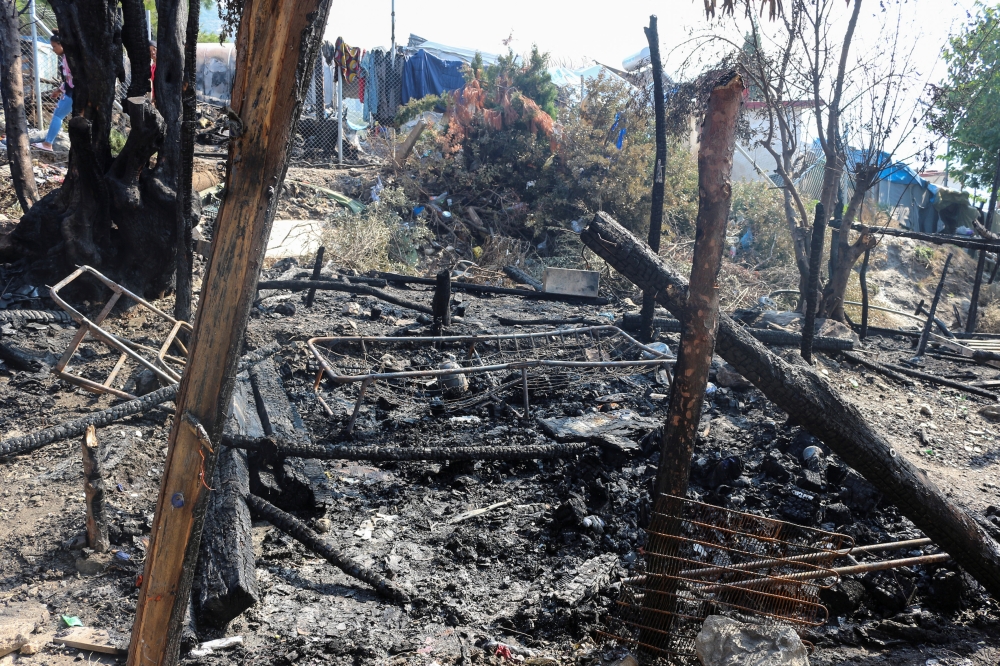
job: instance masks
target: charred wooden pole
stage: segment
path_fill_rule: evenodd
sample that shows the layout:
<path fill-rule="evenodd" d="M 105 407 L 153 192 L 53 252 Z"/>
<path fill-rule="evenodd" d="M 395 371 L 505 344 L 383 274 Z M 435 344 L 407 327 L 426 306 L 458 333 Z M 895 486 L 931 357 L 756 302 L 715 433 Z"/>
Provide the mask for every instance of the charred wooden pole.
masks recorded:
<path fill-rule="evenodd" d="M 201 206 L 195 200 L 196 194 L 193 190 L 193 166 L 197 116 L 196 81 L 197 46 L 201 0 L 188 0 L 181 95 L 182 118 L 180 141 L 180 164 L 177 191 L 177 244 L 175 288 L 175 318 L 191 322 L 193 297 L 192 281 L 194 244 L 192 235 Z"/>
<path fill-rule="evenodd" d="M 827 380 L 808 367 L 789 364 L 766 348 L 725 314 L 720 314 L 716 352 L 794 420 L 826 444 L 892 501 L 902 513 L 976 579 L 996 598 L 1000 598 L 1000 545 L 970 516 L 936 487 L 926 474 L 896 452 L 881 433 L 869 425 L 857 407 L 843 397 Z M 673 271 L 631 234 L 604 213 L 598 213 L 581 236 L 582 242 L 640 288 L 656 293 L 658 302 L 678 317 L 686 315 L 688 285 L 685 279 Z"/>
<path fill-rule="evenodd" d="M 815 333 L 815 321 L 819 298 L 819 276 L 825 237 L 826 220 L 824 208 L 822 203 L 818 203 L 816 207 L 814 225 L 812 233 L 810 263 L 806 299 L 806 309 L 802 333 L 801 357 L 811 364 L 812 343 Z"/>
<path fill-rule="evenodd" d="M 986 258 L 986 251 L 980 249 L 973 287 L 969 311 L 966 322 L 966 333 L 975 333 L 979 299 Z M 1000 188 L 1000 152 L 998 152 L 996 168 L 991 190 L 991 194 L 985 224 L 986 232 L 992 232 L 997 203 L 998 188 Z M 998 255 L 998 264 L 1000 264 L 1000 255 Z"/>
<path fill-rule="evenodd" d="M 317 253 L 312 275 L 312 281 L 320 280 L 325 251 L 325 246 L 320 246 Z M 312 307 L 314 301 L 316 290 L 315 288 L 310 288 L 307 294 L 305 301 L 306 307 Z M 322 59 L 318 58 L 316 59 L 319 61 Z"/>
<path fill-rule="evenodd" d="M 227 194 L 220 207 L 185 373 L 176 400 L 176 410 L 135 617 L 128 666 L 174 665 L 178 659 L 182 626 L 195 570 L 209 489 L 207 483 L 213 474 L 223 427 L 229 411 L 237 363 L 273 218 L 286 169 L 290 142 L 301 108 L 330 7 L 330 0 L 245 0 L 237 38 L 237 62 L 232 94 L 235 131 L 231 132 Z"/>
<path fill-rule="evenodd" d="M 947 275 L 950 262 L 952 258 L 952 254 L 948 254 L 942 270 L 942 274 L 935 292 L 920 339 L 919 340 L 915 357 L 911 361 L 911 363 L 919 363 L 925 351 L 929 338 L 931 330 L 935 323 L 935 316 Z M 972 316 L 972 312 L 970 308 L 970 317 Z"/>
<path fill-rule="evenodd" d="M 105 488 L 98 440 L 95 427 L 91 425 L 88 427 L 82 442 L 84 481 L 87 514 L 86 527 L 88 546 L 97 552 L 103 553 L 109 549 L 110 545 L 107 520 L 105 509 Z"/>
<path fill-rule="evenodd" d="M 655 254 L 659 252 L 662 223 L 664 192 L 664 174 L 667 150 L 666 143 L 666 127 L 662 73 L 662 64 L 659 49 L 659 42 L 656 15 L 651 15 L 649 27 L 643 28 L 649 45 L 653 80 L 656 152 L 651 200 L 650 224 L 648 238 L 649 246 Z M 644 293 L 641 312 L 642 316 L 642 325 L 639 332 L 639 337 L 642 341 L 651 342 L 653 334 L 653 323 L 656 299 L 654 294 Z"/>
<path fill-rule="evenodd" d="M 865 250 L 863 262 L 860 272 L 860 284 L 862 296 L 861 328 L 859 336 L 862 341 L 866 339 L 868 332 L 869 308 L 869 295 L 867 279 L 867 273 L 869 265 L 871 249 L 869 248 Z"/>
<path fill-rule="evenodd" d="M 14 0 L 0 0 L 0 94 L 2 98 L 5 121 L 6 149 L 14 190 L 22 210 L 26 212 L 37 202 L 39 197 L 32 168 L 23 89 L 23 67 L 20 46 L 19 18 Z"/>
<path fill-rule="evenodd" d="M 665 493 L 683 497 L 687 492 L 692 455 L 701 415 L 718 325 L 719 298 L 717 280 L 721 265 L 732 190 L 730 179 L 735 141 L 735 131 L 744 85 L 741 77 L 733 71 L 717 83 L 710 95 L 704 121 L 698 159 L 699 179 L 699 209 L 696 225 L 696 235 L 687 305 L 672 388 L 668 415 L 661 446 L 661 456 L 656 481 L 656 496 Z"/>
<path fill-rule="evenodd" d="M 440 334 L 441 329 L 451 325 L 450 305 L 451 297 L 451 270 L 445 269 L 436 275 L 436 286 L 434 296 L 432 303 L 433 317 L 436 334 Z"/>

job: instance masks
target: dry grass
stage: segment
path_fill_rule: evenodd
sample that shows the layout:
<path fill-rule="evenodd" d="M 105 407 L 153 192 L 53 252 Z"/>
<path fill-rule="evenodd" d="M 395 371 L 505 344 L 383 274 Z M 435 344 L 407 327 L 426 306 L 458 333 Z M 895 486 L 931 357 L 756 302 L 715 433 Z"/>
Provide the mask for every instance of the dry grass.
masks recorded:
<path fill-rule="evenodd" d="M 332 217 L 330 227 L 324 232 L 323 239 L 327 255 L 337 265 L 363 272 L 377 270 L 411 272 L 418 260 L 417 245 L 423 240 L 430 237 L 430 233 L 421 222 L 404 222 L 400 212 L 406 213 L 412 206 L 400 188 L 387 188 L 382 192 L 380 202 L 369 205 L 361 215 L 355 215 L 345 211 L 339 211 Z"/>

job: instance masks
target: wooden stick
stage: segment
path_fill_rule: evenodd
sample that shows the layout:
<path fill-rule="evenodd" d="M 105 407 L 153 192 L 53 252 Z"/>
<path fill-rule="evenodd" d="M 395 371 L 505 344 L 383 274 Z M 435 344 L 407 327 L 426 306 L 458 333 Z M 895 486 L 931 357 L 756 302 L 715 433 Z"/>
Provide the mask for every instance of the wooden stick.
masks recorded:
<path fill-rule="evenodd" d="M 816 207 L 814 225 L 812 233 L 809 276 L 807 282 L 806 309 L 802 332 L 801 357 L 811 364 L 812 341 L 815 334 L 815 321 L 818 305 L 820 264 L 823 252 L 826 219 L 823 204 L 819 203 Z"/>
<path fill-rule="evenodd" d="M 220 440 L 229 409 L 238 359 L 288 159 L 288 150 L 329 11 L 330 0 L 245 0 L 237 40 L 237 59 L 232 94 L 231 132 L 227 194 L 220 206 L 185 373 L 176 400 L 176 409 L 135 617 L 128 666 L 172 666 L 178 659 L 182 626 L 198 555 L 206 505 L 218 449 L 212 443 Z"/>
<path fill-rule="evenodd" d="M 928 476 L 896 451 L 882 433 L 869 425 L 857 407 L 847 400 L 824 378 L 808 367 L 791 365 L 765 348 L 729 317 L 721 314 L 716 352 L 796 422 L 825 443 L 893 502 L 905 516 L 938 545 L 951 554 L 956 562 L 972 575 L 995 597 L 1000 598 L 1000 545 L 930 480 Z M 678 317 L 686 312 L 688 282 L 672 270 L 631 234 L 604 213 L 598 213 L 581 236 L 582 242 L 640 288 L 655 290 L 659 303 Z"/>
<path fill-rule="evenodd" d="M 321 277 L 321 272 L 323 265 L 323 261 L 325 250 L 325 246 L 320 246 L 317 252 L 316 259 L 312 275 L 312 280 L 315 281 Z M 305 303 L 306 307 L 311 308 L 315 299 L 316 288 L 312 287 L 307 293 Z"/>
<path fill-rule="evenodd" d="M 667 420 L 662 442 L 660 463 L 656 479 L 656 494 L 686 495 L 695 440 L 701 416 L 718 324 L 719 297 L 717 279 L 721 265 L 732 190 L 730 180 L 735 142 L 735 129 L 744 87 L 742 78 L 733 71 L 722 79 L 711 92 L 706 112 L 698 158 L 699 180 L 699 207 L 686 317 L 682 331 Z"/>
<path fill-rule="evenodd" d="M 860 283 L 862 295 L 862 304 L 860 340 L 865 340 L 868 334 L 869 306 L 869 296 L 867 278 L 871 250 L 869 248 L 865 250 L 863 262 L 860 272 Z"/>
<path fill-rule="evenodd" d="M 935 315 L 938 304 L 940 300 L 952 255 L 949 252 L 942 270 L 942 274 L 929 310 L 928 311 L 927 319 L 918 344 L 914 361 L 919 359 L 924 354 L 931 330 L 935 321 Z"/>
<path fill-rule="evenodd" d="M 432 303 L 432 308 L 435 328 L 440 336 L 441 327 L 450 326 L 451 322 L 450 304 L 451 298 L 451 272 L 448 268 L 439 272 L 436 278 L 437 282 L 434 297 Z"/>
<path fill-rule="evenodd" d="M 88 546 L 98 553 L 107 552 L 110 546 L 107 521 L 105 509 L 105 489 L 98 440 L 95 427 L 91 424 L 87 429 L 82 442 L 84 485 L 87 513 L 86 524 Z"/>

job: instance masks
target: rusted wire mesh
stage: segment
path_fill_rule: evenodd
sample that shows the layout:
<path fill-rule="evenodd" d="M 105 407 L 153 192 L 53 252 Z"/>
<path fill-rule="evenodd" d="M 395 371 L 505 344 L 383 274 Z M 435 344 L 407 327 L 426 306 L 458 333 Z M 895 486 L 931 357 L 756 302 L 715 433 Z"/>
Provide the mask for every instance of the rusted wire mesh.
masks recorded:
<path fill-rule="evenodd" d="M 621 594 L 601 636 L 629 646 L 650 657 L 679 661 L 695 656 L 695 638 L 706 616 L 724 615 L 740 621 L 761 624 L 785 623 L 803 626 L 817 626 L 827 621 L 827 609 L 820 603 L 818 593 L 826 581 L 836 580 L 838 574 L 830 569 L 839 549 L 854 546 L 849 537 L 663 494 L 657 500 L 649 527 L 644 570 L 623 582 Z M 788 576 L 805 572 L 827 574 L 820 578 L 796 581 Z"/>
<path fill-rule="evenodd" d="M 672 357 L 641 344 L 614 326 L 595 326 L 510 335 L 423 337 L 340 337 L 314 338 L 308 343 L 321 367 L 316 384 L 317 394 L 326 404 L 339 403 L 349 410 L 352 402 L 355 416 L 363 400 L 378 401 L 391 407 L 398 417 L 416 417 L 431 413 L 458 412 L 488 402 L 511 398 L 527 406 L 529 401 L 557 395 L 584 375 L 622 376 L 663 370 Z M 330 381 L 326 397 L 321 382 L 324 372 Z M 339 411 L 328 406 L 331 416 Z"/>

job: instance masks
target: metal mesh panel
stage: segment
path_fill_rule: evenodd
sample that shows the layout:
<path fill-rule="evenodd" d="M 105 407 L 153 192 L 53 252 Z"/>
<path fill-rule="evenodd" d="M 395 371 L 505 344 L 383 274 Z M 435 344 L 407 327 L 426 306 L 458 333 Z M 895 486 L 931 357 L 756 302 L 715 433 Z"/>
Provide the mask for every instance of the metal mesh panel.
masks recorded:
<path fill-rule="evenodd" d="M 850 537 L 662 494 L 657 501 L 649 527 L 644 570 L 624 582 L 616 611 L 601 634 L 654 657 L 689 657 L 695 655 L 694 641 L 706 616 L 724 615 L 740 621 L 762 624 L 787 623 L 803 626 L 817 626 L 825 622 L 828 614 L 817 593 L 838 576 L 830 569 L 839 549 L 854 546 Z"/>

